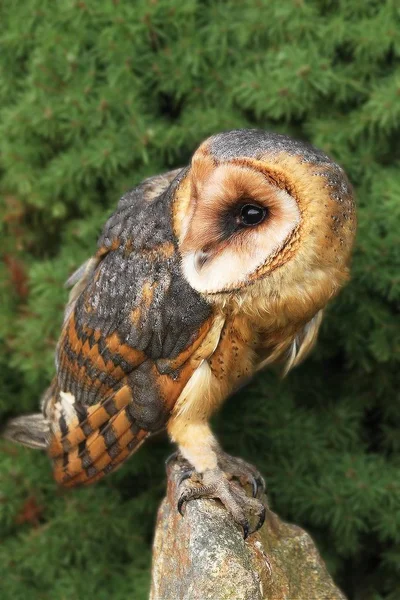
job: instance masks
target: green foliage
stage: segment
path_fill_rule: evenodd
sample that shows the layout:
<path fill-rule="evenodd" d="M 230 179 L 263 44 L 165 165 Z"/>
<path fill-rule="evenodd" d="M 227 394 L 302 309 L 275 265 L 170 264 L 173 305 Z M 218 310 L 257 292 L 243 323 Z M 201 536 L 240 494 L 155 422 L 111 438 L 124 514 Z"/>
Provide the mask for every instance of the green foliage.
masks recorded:
<path fill-rule="evenodd" d="M 231 0 L 77 1 L 19 0 L 0 5 L 0 234 L 4 261 L 0 262 L 1 294 L 0 339 L 0 409 L 3 417 L 34 410 L 53 373 L 53 354 L 67 293 L 61 283 L 93 251 L 100 228 L 121 194 L 146 176 L 184 164 L 198 143 L 209 134 L 237 127 L 260 127 L 308 139 L 340 161 L 358 191 L 359 231 L 351 282 L 330 310 L 314 357 L 282 382 L 271 372 L 259 377 L 250 387 L 233 398 L 216 419 L 215 427 L 226 449 L 255 462 L 266 475 L 272 506 L 283 516 L 306 527 L 314 534 L 332 572 L 352 600 L 394 600 L 400 597 L 400 494 L 399 371 L 400 323 L 394 319 L 400 298 L 398 237 L 400 221 L 400 8 L 396 0 Z M 164 489 L 164 458 L 169 452 L 166 441 L 156 442 L 141 450 L 122 470 L 92 488 L 66 493 L 56 489 L 45 456 L 3 444 L 0 462 L 1 564 L 5 573 L 0 580 L 1 600 L 38 599 L 146 598 L 148 593 L 151 539 L 156 509 Z"/>

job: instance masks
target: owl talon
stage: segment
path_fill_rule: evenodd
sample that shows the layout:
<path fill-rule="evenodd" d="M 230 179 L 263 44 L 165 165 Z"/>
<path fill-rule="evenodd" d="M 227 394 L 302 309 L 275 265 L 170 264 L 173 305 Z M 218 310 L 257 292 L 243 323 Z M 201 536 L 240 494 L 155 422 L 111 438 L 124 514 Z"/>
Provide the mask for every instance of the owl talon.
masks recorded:
<path fill-rule="evenodd" d="M 191 478 L 194 473 L 194 469 L 193 468 L 189 468 L 183 472 L 180 477 L 178 481 L 178 487 L 180 487 L 182 483 L 186 480 Z"/>
<path fill-rule="evenodd" d="M 178 460 L 181 456 L 180 452 L 178 451 L 176 451 L 169 455 L 165 461 L 165 467 L 168 468 L 171 463 Z"/>
<path fill-rule="evenodd" d="M 258 531 L 263 525 L 265 521 L 266 515 L 266 508 L 264 505 L 260 515 L 259 520 L 256 527 L 254 531 Z"/>
<path fill-rule="evenodd" d="M 187 504 L 190 500 L 203 498 L 206 499 L 219 499 L 225 507 L 231 514 L 235 522 L 242 526 L 244 539 L 259 529 L 264 523 L 266 512 L 266 508 L 260 500 L 249 497 L 238 483 L 229 478 L 230 474 L 225 474 L 221 469 L 217 468 L 206 471 L 201 475 L 197 474 L 195 471 L 185 470 L 180 477 L 178 484 L 178 490 L 184 482 L 191 478 L 193 482 L 185 484 L 185 488 L 181 493 L 177 503 L 177 508 L 179 513 L 184 516 Z M 258 518 L 255 527 L 251 529 L 247 514 L 249 513 L 255 513 Z M 201 481 L 200 485 L 197 484 Z"/>
<path fill-rule="evenodd" d="M 187 499 L 183 493 L 179 499 L 178 498 L 177 509 L 178 511 L 183 518 L 185 514 L 185 508 L 187 500 Z"/>
<path fill-rule="evenodd" d="M 254 477 L 252 481 L 253 485 L 253 497 L 255 498 L 259 496 L 257 495 L 264 493 L 265 491 L 265 482 L 261 475 L 257 476 L 259 477 Z"/>
<path fill-rule="evenodd" d="M 252 485 L 252 494 L 253 498 L 256 498 L 258 493 L 258 488 L 259 488 L 257 480 L 253 477 L 251 481 Z"/>
<path fill-rule="evenodd" d="M 209 491 L 205 486 L 190 486 L 185 489 L 181 494 L 178 500 L 177 507 L 178 512 L 183 516 L 185 515 L 186 505 L 190 500 L 205 497 L 211 497 L 207 495 Z M 188 471 L 185 471 L 181 477 L 178 483 L 178 488 L 183 482 L 191 477 L 194 473 L 193 469 L 192 471 L 188 476 Z"/>
<path fill-rule="evenodd" d="M 252 465 L 240 458 L 231 456 L 220 450 L 217 452 L 219 467 L 224 471 L 229 478 L 236 479 L 243 485 L 251 485 L 253 498 L 256 498 L 260 495 L 265 492 L 265 481 L 257 469 Z"/>

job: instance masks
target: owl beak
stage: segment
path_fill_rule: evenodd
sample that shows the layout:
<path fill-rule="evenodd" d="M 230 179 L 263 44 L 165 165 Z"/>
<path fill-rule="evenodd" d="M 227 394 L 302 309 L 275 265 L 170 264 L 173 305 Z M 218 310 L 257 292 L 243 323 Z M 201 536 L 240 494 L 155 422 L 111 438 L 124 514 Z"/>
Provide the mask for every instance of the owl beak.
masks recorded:
<path fill-rule="evenodd" d="M 207 261 L 210 257 L 212 253 L 203 250 L 199 250 L 195 252 L 194 257 L 194 265 L 197 272 L 200 273 L 201 269 L 202 269 Z"/>

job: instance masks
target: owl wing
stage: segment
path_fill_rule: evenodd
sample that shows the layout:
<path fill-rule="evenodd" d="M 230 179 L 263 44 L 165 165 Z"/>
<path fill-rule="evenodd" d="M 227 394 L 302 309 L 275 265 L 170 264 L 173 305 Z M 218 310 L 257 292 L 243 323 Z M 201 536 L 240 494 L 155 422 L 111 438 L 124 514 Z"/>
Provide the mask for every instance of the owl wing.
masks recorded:
<path fill-rule="evenodd" d="M 182 276 L 179 256 L 171 225 L 171 200 L 180 175 L 164 179 L 164 189 L 157 180 L 157 192 L 146 182 L 122 198 L 116 212 L 109 220 L 100 239 L 98 253 L 80 268 L 70 282 L 74 284 L 66 310 L 64 325 L 57 350 L 57 375 L 43 403 L 44 414 L 50 423 L 49 455 L 53 458 L 55 479 L 66 486 L 93 482 L 117 467 L 152 433 L 164 427 L 175 404 L 186 384 L 204 359 L 209 357 L 217 345 L 222 324 L 199 294 L 193 290 Z M 168 187 L 173 178 L 174 184 Z"/>
<path fill-rule="evenodd" d="M 182 170 L 180 168 L 169 172 L 151 177 L 143 181 L 140 185 L 129 192 L 120 200 L 118 208 L 120 213 L 122 207 L 129 209 L 133 203 L 142 201 L 150 203 L 153 200 L 166 189 Z M 69 277 L 65 284 L 65 286 L 71 289 L 67 304 L 65 308 L 64 323 L 72 311 L 76 301 L 80 294 L 86 286 L 100 261 L 101 256 L 101 252 L 96 256 L 88 259 Z"/>

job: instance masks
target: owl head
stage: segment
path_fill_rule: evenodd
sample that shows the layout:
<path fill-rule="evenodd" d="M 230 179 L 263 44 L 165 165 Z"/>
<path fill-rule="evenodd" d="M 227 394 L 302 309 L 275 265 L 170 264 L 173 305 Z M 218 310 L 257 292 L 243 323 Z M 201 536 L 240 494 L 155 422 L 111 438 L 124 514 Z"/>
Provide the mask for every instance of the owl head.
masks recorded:
<path fill-rule="evenodd" d="M 174 210 L 174 226 L 182 258 L 182 269 L 191 286 L 203 295 L 220 299 L 226 295 L 262 301 L 266 304 L 273 301 L 313 304 L 309 309 L 310 314 L 324 305 L 347 278 L 349 258 L 354 236 L 356 223 L 352 190 L 344 171 L 322 152 L 305 143 L 280 135 L 258 130 L 236 130 L 214 136 L 205 141 L 193 155 L 190 167 L 175 193 Z"/>

